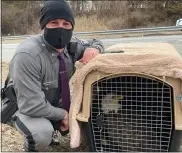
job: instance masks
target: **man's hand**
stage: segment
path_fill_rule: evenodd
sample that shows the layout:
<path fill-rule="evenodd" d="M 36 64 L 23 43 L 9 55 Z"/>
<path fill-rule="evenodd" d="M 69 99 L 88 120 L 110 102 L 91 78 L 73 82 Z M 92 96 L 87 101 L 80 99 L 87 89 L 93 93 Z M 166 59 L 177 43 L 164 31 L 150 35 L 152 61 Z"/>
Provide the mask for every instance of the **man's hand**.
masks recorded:
<path fill-rule="evenodd" d="M 64 132 L 65 131 L 69 130 L 69 118 L 68 113 L 65 109 L 65 116 L 63 120 L 61 120 L 60 130 Z"/>
<path fill-rule="evenodd" d="M 83 56 L 79 61 L 83 63 L 84 64 L 88 63 L 88 62 L 94 58 L 99 54 L 99 50 L 95 48 L 86 48 L 84 52 Z"/>

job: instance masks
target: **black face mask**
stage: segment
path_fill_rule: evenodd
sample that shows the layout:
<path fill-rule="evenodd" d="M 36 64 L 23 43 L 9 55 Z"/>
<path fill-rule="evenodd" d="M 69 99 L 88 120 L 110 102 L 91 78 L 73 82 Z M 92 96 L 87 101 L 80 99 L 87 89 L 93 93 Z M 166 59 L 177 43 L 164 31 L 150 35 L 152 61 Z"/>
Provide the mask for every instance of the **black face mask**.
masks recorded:
<path fill-rule="evenodd" d="M 57 49 L 61 49 L 63 48 L 70 42 L 72 35 L 73 30 L 72 29 L 56 28 L 45 28 L 44 33 L 44 37 L 45 39 L 48 43 L 49 44 L 53 47 Z"/>

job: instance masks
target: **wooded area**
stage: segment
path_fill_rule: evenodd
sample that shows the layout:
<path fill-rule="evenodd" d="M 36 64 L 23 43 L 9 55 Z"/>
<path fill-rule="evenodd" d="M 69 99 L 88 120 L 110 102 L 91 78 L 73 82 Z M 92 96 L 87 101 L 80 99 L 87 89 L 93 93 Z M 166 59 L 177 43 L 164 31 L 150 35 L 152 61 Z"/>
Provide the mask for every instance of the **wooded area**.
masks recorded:
<path fill-rule="evenodd" d="M 87 1 L 84 0 L 80 1 L 68 1 L 68 2 L 73 10 L 76 20 L 76 24 L 75 31 L 86 31 L 109 30 L 145 27 L 168 26 L 175 26 L 176 20 L 182 17 L 182 1 L 168 1 L 170 0 L 163 1 L 159 0 L 159 1 L 113 1 Z M 2 31 L 2 35 L 14 35 L 35 34 L 40 33 L 39 19 L 40 15 L 40 10 L 43 5 L 43 1 L 2 1 L 2 20 L 1 24 Z"/>

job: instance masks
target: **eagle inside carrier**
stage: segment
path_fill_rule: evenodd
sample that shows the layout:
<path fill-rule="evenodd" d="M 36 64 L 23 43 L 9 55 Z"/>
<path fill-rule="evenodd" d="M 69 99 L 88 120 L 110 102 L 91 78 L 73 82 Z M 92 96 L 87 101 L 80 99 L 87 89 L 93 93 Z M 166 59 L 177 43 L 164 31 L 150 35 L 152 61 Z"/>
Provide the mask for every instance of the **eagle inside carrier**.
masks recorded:
<path fill-rule="evenodd" d="M 96 151 L 106 151 L 113 152 L 130 151 L 151 152 L 168 151 L 169 141 L 171 131 L 172 127 L 171 123 L 171 107 L 170 94 L 164 94 L 168 92 L 172 92 L 168 86 L 161 82 L 153 79 L 136 76 L 130 76 L 122 76 L 114 78 L 107 79 L 103 79 L 98 81 L 92 85 L 92 98 L 91 119 Z"/>

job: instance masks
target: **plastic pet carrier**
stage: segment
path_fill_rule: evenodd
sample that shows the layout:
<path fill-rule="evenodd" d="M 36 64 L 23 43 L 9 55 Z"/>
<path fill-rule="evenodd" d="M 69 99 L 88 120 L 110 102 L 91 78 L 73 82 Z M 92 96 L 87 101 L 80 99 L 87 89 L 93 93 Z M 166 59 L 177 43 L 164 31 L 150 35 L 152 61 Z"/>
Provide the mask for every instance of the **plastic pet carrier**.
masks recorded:
<path fill-rule="evenodd" d="M 174 152 L 179 151 L 182 140 L 182 103 L 179 102 L 181 91 L 181 80 L 170 77 L 156 76 L 143 73 L 127 72 L 114 74 L 110 73 L 106 73 L 96 70 L 95 70 L 88 74 L 84 82 L 83 100 L 82 107 L 80 114 L 81 114 L 88 118 L 88 122 L 83 122 L 83 127 L 91 151 L 96 152 L 128 152 L 132 151 L 137 152 Z"/>

